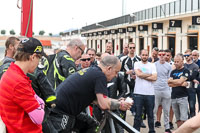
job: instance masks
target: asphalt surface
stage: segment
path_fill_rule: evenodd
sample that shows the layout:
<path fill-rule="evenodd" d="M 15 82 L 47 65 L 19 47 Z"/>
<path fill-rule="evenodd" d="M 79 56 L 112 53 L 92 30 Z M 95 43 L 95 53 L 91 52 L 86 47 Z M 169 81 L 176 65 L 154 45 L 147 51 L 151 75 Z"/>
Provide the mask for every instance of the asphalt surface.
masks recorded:
<path fill-rule="evenodd" d="M 126 121 L 132 126 L 133 126 L 133 122 L 134 118 L 131 113 L 130 111 L 127 111 Z M 155 128 L 156 133 L 165 133 L 164 123 L 163 118 L 163 117 L 162 115 L 161 122 L 161 127 L 157 128 Z M 144 122 L 147 127 L 145 128 L 141 128 L 141 131 L 139 132 L 144 133 L 148 133 L 149 129 L 148 127 L 147 120 L 144 120 Z M 174 130 L 177 129 L 177 127 L 175 123 L 175 116 L 173 120 L 174 128 L 175 129 L 171 130 L 172 131 Z M 200 133 L 200 129 L 198 129 L 198 130 L 193 133 Z M 125 133 L 129 133 L 127 132 L 125 131 Z"/>

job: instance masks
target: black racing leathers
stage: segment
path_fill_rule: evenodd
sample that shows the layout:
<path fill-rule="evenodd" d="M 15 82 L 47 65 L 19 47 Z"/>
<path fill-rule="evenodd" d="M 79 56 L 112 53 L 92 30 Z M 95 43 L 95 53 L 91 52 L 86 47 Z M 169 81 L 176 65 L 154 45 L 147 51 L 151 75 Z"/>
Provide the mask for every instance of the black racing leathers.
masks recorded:
<path fill-rule="evenodd" d="M 48 59 L 48 63 L 45 63 L 49 65 L 48 70 L 44 70 L 47 71 L 47 76 L 54 89 L 69 76 L 75 72 L 76 72 L 76 68 L 74 59 L 73 59 L 67 51 L 63 50 L 58 53 L 54 55 L 48 57 L 51 57 L 49 58 Z"/>

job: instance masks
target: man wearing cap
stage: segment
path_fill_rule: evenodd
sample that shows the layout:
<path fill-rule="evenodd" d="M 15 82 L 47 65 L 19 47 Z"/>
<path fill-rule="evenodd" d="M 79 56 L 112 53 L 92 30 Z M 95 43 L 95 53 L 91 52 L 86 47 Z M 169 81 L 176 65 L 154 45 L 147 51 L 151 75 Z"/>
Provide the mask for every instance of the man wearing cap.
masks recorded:
<path fill-rule="evenodd" d="M 34 72 L 34 71 L 38 64 L 43 52 L 43 48 L 39 40 L 32 38 L 27 38 L 20 42 L 20 43 L 14 56 L 15 60 L 15 63 L 12 62 L 10 66 L 1 79 L 0 84 L 0 114 L 4 123 L 5 123 L 8 133 L 17 132 L 33 132 L 42 133 L 42 123 L 44 116 L 44 101 L 40 97 L 36 95 L 31 85 L 31 81 L 29 79 L 25 74 Z"/>
<path fill-rule="evenodd" d="M 52 65 L 50 65 L 47 74 L 47 76 L 52 85 L 53 85 L 54 89 L 70 75 L 76 72 L 76 68 L 75 61 L 79 59 L 84 52 L 85 47 L 83 43 L 80 39 L 72 39 L 67 46 L 66 50 L 63 50 L 56 54 L 53 60 Z"/>
<path fill-rule="evenodd" d="M 32 81 L 31 83 L 33 88 L 37 95 L 39 95 L 45 102 L 47 106 L 51 108 L 51 107 L 55 105 L 52 104 L 55 104 L 56 96 L 55 98 L 55 93 L 52 86 L 45 75 L 44 76 L 43 69 L 39 67 L 37 67 L 37 69 L 33 72 L 35 73 L 27 73 L 27 75 Z M 11 63 L 11 62 L 15 62 L 14 55 L 15 54 L 20 41 L 18 38 L 14 37 L 11 37 L 7 39 L 5 45 L 6 48 L 5 53 L 5 57 L 2 62 L 4 63 L 0 66 L 0 80 L 4 72 L 6 72 L 9 67 Z"/>

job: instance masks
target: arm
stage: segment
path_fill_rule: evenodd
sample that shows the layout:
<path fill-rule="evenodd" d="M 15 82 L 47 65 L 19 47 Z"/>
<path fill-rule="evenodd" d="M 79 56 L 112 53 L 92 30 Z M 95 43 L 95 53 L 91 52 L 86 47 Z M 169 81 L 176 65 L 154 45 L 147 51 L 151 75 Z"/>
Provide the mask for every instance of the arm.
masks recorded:
<path fill-rule="evenodd" d="M 193 117 L 185 122 L 184 121 L 183 125 L 181 125 L 178 129 L 173 132 L 174 133 L 189 133 L 193 132 L 200 127 L 200 113 L 199 113 L 194 117 Z"/>
<path fill-rule="evenodd" d="M 151 75 L 143 79 L 150 81 L 156 81 L 157 79 L 157 73 L 155 64 L 150 64 L 151 70 L 152 70 Z"/>
<path fill-rule="evenodd" d="M 156 81 L 157 79 L 157 73 L 155 73 L 150 76 L 146 78 L 144 78 L 145 80 L 152 81 Z"/>
<path fill-rule="evenodd" d="M 35 97 L 37 101 L 40 106 L 36 109 L 28 113 L 28 114 L 30 118 L 33 122 L 33 123 L 38 124 L 36 125 L 42 124 L 44 116 L 44 112 L 45 114 L 44 109 L 44 101 L 39 97 L 35 94 L 35 96 L 33 97 Z"/>
<path fill-rule="evenodd" d="M 125 95 L 127 91 L 127 84 L 124 80 L 124 75 L 120 74 L 119 73 L 117 78 L 118 80 L 118 84 L 119 86 L 118 87 L 119 93 L 117 97 L 119 99 L 121 97 L 125 97 Z"/>
<path fill-rule="evenodd" d="M 147 74 L 143 73 L 140 69 L 135 69 L 135 72 L 138 77 L 144 79 L 148 77 L 152 76 L 152 74 Z"/>
<path fill-rule="evenodd" d="M 169 77 L 168 84 L 170 87 L 175 87 L 184 85 L 185 87 L 185 83 L 183 82 L 186 82 L 187 78 L 182 76 L 180 79 L 176 79 L 170 78 Z"/>
<path fill-rule="evenodd" d="M 56 98 L 55 93 L 53 89 L 53 87 L 47 78 L 47 76 L 43 73 L 43 69 L 41 68 L 37 68 L 34 73 L 35 77 L 36 76 L 39 88 L 41 93 L 44 98 L 45 102 L 46 103 L 49 108 L 50 106 L 50 108 L 55 106 Z"/>
<path fill-rule="evenodd" d="M 107 109 L 111 110 L 115 110 L 119 109 L 124 111 L 128 109 L 130 109 L 130 108 L 132 105 L 132 103 L 125 102 L 124 100 L 118 101 L 119 100 L 109 98 L 105 96 L 103 96 L 103 94 L 98 93 L 97 95 L 96 93 L 97 99 L 98 104 L 102 110 L 106 110 Z"/>
<path fill-rule="evenodd" d="M 14 94 L 13 101 L 17 104 L 28 114 L 30 118 L 33 122 L 33 123 L 38 124 L 42 124 L 42 123 L 44 116 L 44 103 L 42 99 L 38 97 L 30 86 L 26 86 L 28 85 L 25 83 L 19 83 L 14 90 Z"/>

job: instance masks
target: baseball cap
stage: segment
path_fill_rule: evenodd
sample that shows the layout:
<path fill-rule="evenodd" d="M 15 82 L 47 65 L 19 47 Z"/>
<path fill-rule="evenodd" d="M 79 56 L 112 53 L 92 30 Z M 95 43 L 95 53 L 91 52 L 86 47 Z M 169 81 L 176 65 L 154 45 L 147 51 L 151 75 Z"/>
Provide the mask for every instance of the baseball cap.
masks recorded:
<path fill-rule="evenodd" d="M 42 44 L 38 39 L 34 38 L 30 37 L 32 38 L 25 38 L 22 40 L 21 40 L 20 44 L 24 45 L 23 46 L 23 48 L 18 47 L 17 49 L 18 51 L 22 51 L 28 53 L 35 53 L 39 54 L 44 55 L 44 52 Z"/>

